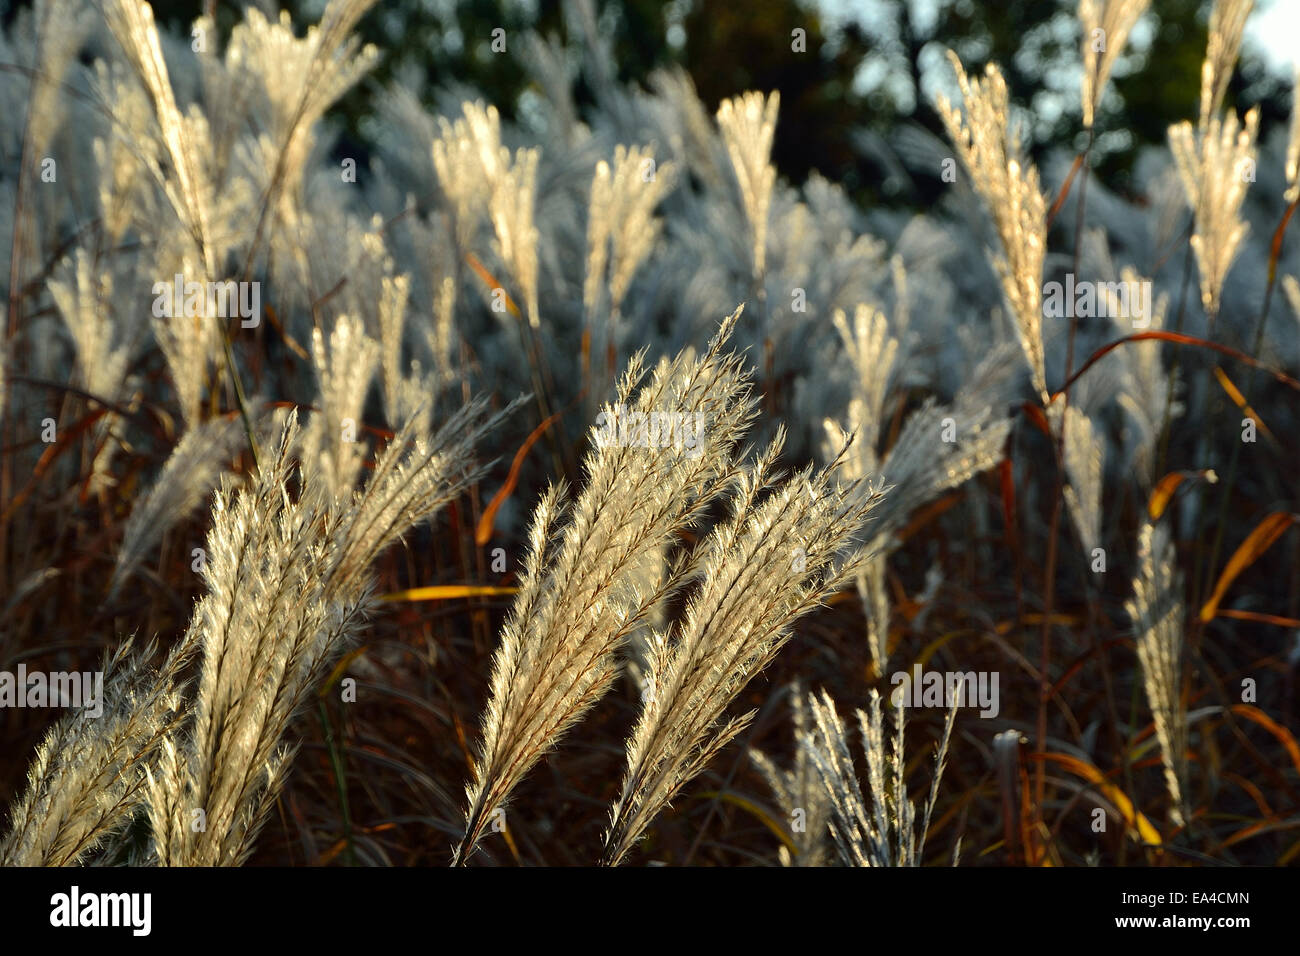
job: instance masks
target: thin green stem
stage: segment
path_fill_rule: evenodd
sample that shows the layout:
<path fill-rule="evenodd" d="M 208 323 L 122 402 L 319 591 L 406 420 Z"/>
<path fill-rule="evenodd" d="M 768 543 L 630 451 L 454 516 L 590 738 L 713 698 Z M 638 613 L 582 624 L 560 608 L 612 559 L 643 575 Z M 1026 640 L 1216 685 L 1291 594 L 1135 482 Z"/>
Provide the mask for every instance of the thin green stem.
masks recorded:
<path fill-rule="evenodd" d="M 336 744 L 331 723 L 329 719 L 324 700 L 319 699 L 318 708 L 331 765 L 339 798 L 340 808 L 343 820 L 345 848 L 344 852 L 347 865 L 351 866 L 355 864 L 352 841 L 352 826 L 346 784 L 345 768 Z"/>

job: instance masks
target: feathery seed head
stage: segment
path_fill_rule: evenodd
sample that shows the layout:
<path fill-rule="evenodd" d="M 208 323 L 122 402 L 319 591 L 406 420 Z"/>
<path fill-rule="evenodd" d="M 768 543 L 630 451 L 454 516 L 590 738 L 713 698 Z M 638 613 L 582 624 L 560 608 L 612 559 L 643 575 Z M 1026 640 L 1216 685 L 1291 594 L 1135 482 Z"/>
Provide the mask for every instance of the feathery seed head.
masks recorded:
<path fill-rule="evenodd" d="M 724 710 L 792 637 L 792 624 L 857 575 L 866 556 L 855 547 L 864 522 L 880 496 L 856 484 L 836 488 L 831 481 L 832 467 L 815 473 L 807 469 L 783 481 L 774 468 L 783 437 L 779 431 L 775 442 L 736 477 L 729 516 L 699 544 L 690 561 L 698 566 L 698 585 L 693 589 L 683 618 L 649 669 L 657 693 L 643 701 L 640 716 L 627 744 L 628 767 L 605 840 L 604 862 L 615 866 L 626 856 L 650 823 L 684 785 L 701 772 L 716 753 L 748 725 L 752 713 L 724 721 Z"/>
<path fill-rule="evenodd" d="M 855 713 L 865 752 L 869 800 L 863 797 L 845 726 L 829 694 L 807 695 L 814 726 L 798 734 L 798 744 L 816 769 L 831 805 L 830 830 L 842 864 L 850 866 L 921 866 L 926 836 L 944 768 L 957 706 L 951 707 L 936 754 L 935 773 L 918 828 L 916 808 L 905 793 L 904 709 L 895 707 L 892 747 L 885 725 L 879 693 L 871 690 L 868 710 Z"/>
<path fill-rule="evenodd" d="M 1043 264 L 1046 252 L 1046 204 L 1040 187 L 1037 168 L 1021 161 L 1019 135 L 1011 123 L 1007 86 L 998 67 L 988 63 L 983 80 L 969 80 L 957 56 L 949 50 L 949 59 L 956 73 L 966 109 L 966 117 L 941 94 L 938 99 L 938 109 L 976 189 L 986 203 L 1000 240 L 1001 252 L 993 260 L 1031 370 L 1034 385 L 1046 406 L 1049 400 L 1046 383 L 1041 304 Z"/>
<path fill-rule="evenodd" d="M 723 101 L 718 110 L 717 119 L 739 188 L 743 207 L 751 229 L 753 276 L 758 277 L 764 275 L 766 260 L 766 241 L 770 203 L 777 170 L 769 161 L 779 107 L 779 93 L 775 91 L 765 98 L 760 92 L 750 91 L 741 96 Z"/>
<path fill-rule="evenodd" d="M 1078 17 L 1083 27 L 1082 52 L 1084 65 L 1082 91 L 1083 124 L 1086 130 L 1091 128 L 1113 66 L 1124 46 L 1133 27 L 1150 5 L 1150 0 L 1079 0 Z"/>
<path fill-rule="evenodd" d="M 1240 124 L 1234 113 L 1211 118 L 1197 131 L 1186 121 L 1169 129 L 1170 144 L 1189 204 L 1195 216 L 1195 232 L 1190 241 L 1198 263 L 1203 306 L 1212 319 L 1218 315 L 1223 284 L 1249 228 L 1240 213 L 1249 184 L 1253 180 L 1260 109 L 1256 106 L 1246 115 L 1244 124 Z"/>
<path fill-rule="evenodd" d="M 1134 582 L 1134 595 L 1125 605 L 1134 624 L 1144 689 L 1154 718 L 1170 800 L 1170 821 L 1180 827 L 1186 820 L 1188 722 L 1182 703 L 1183 666 L 1182 657 L 1184 610 L 1180 595 L 1181 586 L 1174 563 L 1174 552 L 1167 525 L 1147 521 L 1139 529 L 1138 570 Z"/>
<path fill-rule="evenodd" d="M 1254 7 L 1254 0 L 1215 0 L 1209 19 L 1207 50 L 1202 67 L 1199 120 L 1199 129 L 1207 131 L 1211 118 L 1218 113 L 1239 55 L 1246 22 Z"/>

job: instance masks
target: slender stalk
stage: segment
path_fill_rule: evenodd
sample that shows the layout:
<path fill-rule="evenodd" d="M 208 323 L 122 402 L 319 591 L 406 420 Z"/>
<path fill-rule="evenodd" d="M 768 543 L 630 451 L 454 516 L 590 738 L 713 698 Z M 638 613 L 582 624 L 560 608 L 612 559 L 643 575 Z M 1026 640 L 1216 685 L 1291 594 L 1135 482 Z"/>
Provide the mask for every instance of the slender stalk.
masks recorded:
<path fill-rule="evenodd" d="M 344 853 L 348 865 L 353 866 L 355 862 L 352 839 L 352 825 L 348 800 L 344 765 L 335 742 L 333 730 L 323 698 L 317 702 L 326 744 L 339 797 L 340 811 L 343 819 L 345 848 Z"/>
<path fill-rule="evenodd" d="M 1225 477 L 1222 497 L 1205 577 L 1198 594 L 1198 602 L 1211 585 L 1218 556 L 1223 540 L 1228 508 L 1230 503 L 1243 443 L 1237 440 L 1234 444 Z M 1278 260 L 1280 256 L 1282 236 L 1299 203 L 1293 202 L 1286 211 L 1278 227 L 1272 246 L 1269 265 L 1269 275 L 1264 298 L 1257 321 L 1251 353 L 1252 357 L 1258 357 L 1262 347 L 1265 328 L 1276 283 Z M 1253 408 L 1250 400 L 1255 384 L 1257 368 L 1251 365 L 1243 392 L 1248 407 Z M 1198 625 L 1196 631 L 1198 639 L 1202 627 Z"/>
<path fill-rule="evenodd" d="M 1056 465 L 1056 484 L 1049 527 L 1040 659 L 1040 695 L 1036 728 L 1039 753 L 1046 751 L 1047 724 L 1047 706 L 1051 691 L 1050 671 L 1052 622 L 1055 600 L 1055 583 L 1060 523 L 1066 477 L 1064 455 L 1065 424 L 1068 411 L 1069 385 L 1073 369 L 1078 320 L 1072 307 L 1070 319 L 1064 380 L 1067 384 L 1061 391 L 1062 411 L 1057 435 L 1053 436 Z M 1077 274 L 1086 210 L 1086 191 L 1090 169 L 1088 159 L 1095 137 L 1094 129 L 1089 127 L 1088 140 L 1083 150 L 1080 189 L 1076 221 L 1072 270 Z M 1041 824 L 1046 774 L 1045 764 L 1040 762 L 1037 768 L 1035 787 L 1035 814 Z"/>
<path fill-rule="evenodd" d="M 1173 393 L 1181 363 L 1181 352 L 1175 351 L 1167 379 L 1166 396 L 1155 475 L 1157 479 L 1166 472 L 1172 420 Z M 1186 238 L 1178 309 L 1175 318 L 1174 332 L 1181 334 L 1183 330 L 1188 289 L 1191 277 L 1192 248 L 1189 240 L 1194 233 L 1195 223 L 1194 215 L 1185 233 Z"/>

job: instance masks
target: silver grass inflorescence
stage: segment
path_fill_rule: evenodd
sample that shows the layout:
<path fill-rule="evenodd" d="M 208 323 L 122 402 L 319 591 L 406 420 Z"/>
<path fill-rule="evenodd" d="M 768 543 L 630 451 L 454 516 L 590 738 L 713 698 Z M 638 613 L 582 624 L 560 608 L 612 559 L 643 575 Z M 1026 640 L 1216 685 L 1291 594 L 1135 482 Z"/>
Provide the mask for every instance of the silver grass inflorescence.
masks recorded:
<path fill-rule="evenodd" d="M 183 421 L 187 428 L 195 427 L 202 419 L 203 401 L 203 389 L 210 363 L 217 351 L 219 330 L 216 323 L 197 316 L 189 317 L 180 314 L 173 316 L 151 317 L 154 337 L 170 371 Z M 198 275 L 192 259 L 185 258 L 177 261 L 176 269 L 184 275 Z"/>
<path fill-rule="evenodd" d="M 932 501 L 939 493 L 959 485 L 999 463 L 1013 422 L 998 409 L 1001 394 L 1007 390 L 1005 374 L 1015 350 L 1009 343 L 994 348 L 979 364 L 952 403 L 942 405 L 930 398 L 908 417 L 893 445 L 879 467 L 878 478 L 886 494 L 877 511 L 872 528 L 873 539 L 900 530 L 916 509 Z M 824 423 L 832 449 L 844 443 L 845 431 L 829 419 Z M 946 426 L 953 432 L 951 441 L 943 439 Z"/>
<path fill-rule="evenodd" d="M 439 130 L 431 146 L 432 160 L 452 223 L 452 233 L 459 247 L 468 252 L 478 221 L 509 156 L 500 143 L 500 118 L 495 107 L 467 102 L 462 105 L 463 118 L 451 122 L 439 117 Z"/>
<path fill-rule="evenodd" d="M 812 730 L 813 719 L 809 701 L 797 680 L 785 690 L 790 700 L 796 746 L 790 770 L 782 769 L 767 755 L 756 749 L 749 749 L 750 758 L 771 789 L 790 823 L 790 837 L 795 849 L 793 853 L 784 845 L 780 848 L 779 857 L 784 866 L 818 867 L 825 865 L 829 832 L 830 800 L 810 756 L 809 748 L 798 745 L 801 737 Z"/>
<path fill-rule="evenodd" d="M 877 453 L 885 400 L 891 385 L 900 344 L 898 338 L 891 334 L 888 320 L 882 311 L 861 303 L 855 311 L 852 327 L 841 309 L 833 314 L 833 321 L 851 361 L 854 372 L 854 396 L 850 404 L 849 420 L 855 439 L 849 456 L 855 462 L 855 473 L 849 477 L 864 477 L 875 472 L 879 464 Z"/>
<path fill-rule="evenodd" d="M 540 153 L 536 148 L 520 148 L 510 161 L 503 164 L 503 169 L 493 183 L 489 203 L 490 216 L 496 236 L 499 256 L 508 269 L 523 300 L 523 309 L 529 325 L 535 330 L 540 328 L 538 296 L 538 230 L 535 223 L 537 169 Z"/>
<path fill-rule="evenodd" d="M 9 814 L 10 832 L 0 843 L 0 866 L 70 866 L 80 864 L 130 822 L 144 802 L 149 768 L 157 760 L 157 752 L 172 731 L 181 708 L 181 672 L 187 660 L 184 647 L 174 650 L 156 673 L 147 666 L 153 647 L 132 654 L 130 640 L 123 642 L 104 665 L 99 717 L 90 715 L 86 707 L 63 716 L 45 736 L 28 771 L 28 786 Z"/>
<path fill-rule="evenodd" d="M 1138 570 L 1134 582 L 1134 596 L 1125 605 L 1135 627 L 1137 649 L 1146 696 L 1153 715 L 1170 801 L 1169 819 L 1178 827 L 1186 822 L 1188 723 L 1182 700 L 1183 669 L 1182 658 L 1184 611 L 1181 596 L 1181 584 L 1174 565 L 1174 552 L 1167 525 L 1148 522 L 1143 523 L 1139 533 Z"/>
<path fill-rule="evenodd" d="M 1048 405 L 1042 320 L 1042 277 L 1047 238 L 1046 203 L 1041 190 L 1037 169 L 1022 156 L 1019 135 L 1013 130 L 1006 82 L 995 64 L 986 65 L 984 79 L 969 80 L 957 56 L 949 50 L 949 58 L 956 73 L 966 109 L 966 117 L 941 94 L 938 99 L 938 110 L 978 193 L 985 201 L 999 237 L 1002 251 L 993 258 L 1031 372 L 1034 386 Z"/>
<path fill-rule="evenodd" d="M 742 96 L 722 101 L 716 116 L 740 191 L 742 206 L 751 230 L 753 276 L 757 279 L 764 275 L 766 266 L 768 216 L 777 171 L 769 160 L 779 108 L 779 93 L 775 91 L 765 98 L 761 92 L 749 91 Z"/>
<path fill-rule="evenodd" d="M 1082 50 L 1084 66 L 1082 88 L 1083 124 L 1086 130 L 1092 127 L 1114 63 L 1122 50 L 1133 27 L 1150 5 L 1150 0 L 1079 0 L 1078 16 L 1083 28 Z"/>
<path fill-rule="evenodd" d="M 645 373 L 639 356 L 633 358 L 618 388 L 618 405 L 604 408 L 605 433 L 592 429 L 597 447 L 585 458 L 586 487 L 570 505 L 561 488 L 551 487 L 536 510 L 518 593 L 496 654 L 473 775 L 467 789 L 466 831 L 452 861 L 463 865 L 485 827 L 527 772 L 609 687 L 617 671 L 616 655 L 625 639 L 672 589 L 674 577 L 664 573 L 646 581 L 643 562 L 688 530 L 737 473 L 736 447 L 751 420 L 755 403 L 740 357 L 722 352 L 740 313 L 739 309 L 725 321 L 702 358 L 685 353 L 660 364 L 644 387 L 635 392 Z M 666 415 L 697 423 L 695 450 L 678 443 L 640 442 L 618 434 L 619 422 L 634 413 Z"/>
<path fill-rule="evenodd" d="M 48 283 L 48 289 L 74 343 L 81 382 L 89 392 L 109 401 L 117 401 L 123 383 L 129 358 L 129 348 L 114 341 L 115 322 L 112 314 L 113 288 L 111 273 L 97 274 L 91 251 L 81 247 L 74 255 L 65 260 Z"/>
<path fill-rule="evenodd" d="M 841 468 L 843 476 L 851 480 L 868 478 L 878 473 L 880 464 L 877 448 L 879 442 L 885 401 L 891 383 L 899 350 L 899 340 L 890 333 L 889 324 L 883 312 L 865 305 L 858 305 L 851 328 L 842 310 L 832 317 L 854 367 L 854 392 L 848 408 L 848 433 L 853 434 L 853 442 L 846 452 Z M 866 615 L 868 644 L 876 670 L 882 673 L 888 654 L 889 603 L 885 588 L 888 548 L 872 551 L 864 563 L 856 584 Z M 847 440 L 847 433 L 832 424 L 830 428 L 830 453 L 834 454 Z M 895 281 L 901 285 L 905 280 L 900 266 L 895 271 Z"/>
<path fill-rule="evenodd" d="M 753 677 L 762 671 L 791 637 L 794 622 L 858 575 L 863 555 L 855 546 L 868 514 L 880 496 L 859 482 L 836 488 L 831 476 L 837 462 L 815 474 L 810 467 L 785 481 L 773 469 L 784 439 L 780 431 L 770 447 L 738 477 L 729 515 L 701 544 L 692 558 L 692 577 L 699 579 L 680 622 L 671 632 L 654 634 L 640 716 L 627 743 L 628 766 L 605 839 L 603 863 L 617 865 L 681 788 L 706 768 L 711 758 L 750 723 L 753 712 L 723 721 L 724 712 Z"/>
<path fill-rule="evenodd" d="M 470 458 L 476 438 L 498 422 L 478 402 L 466 407 L 429 438 L 417 436 L 409 423 L 379 455 L 365 488 L 336 495 L 323 475 L 304 472 L 297 498 L 290 496 L 297 415 L 290 413 L 273 460 L 262 465 L 249 488 L 218 493 L 204 571 L 207 592 L 196 609 L 181 646 L 201 657 L 198 683 L 184 732 L 167 736 L 148 784 L 148 806 L 155 860 L 162 865 L 236 865 L 246 860 L 266 812 L 280 788 L 293 749 L 281 743 L 291 718 L 364 622 L 369 606 L 370 567 L 377 553 L 466 487 L 479 473 Z"/>
<path fill-rule="evenodd" d="M 1102 506 L 1103 484 L 1107 443 L 1088 415 L 1072 404 L 1065 412 L 1063 451 L 1068 483 L 1063 489 L 1064 497 L 1084 551 L 1088 554 L 1101 547 L 1103 513 Z"/>
<path fill-rule="evenodd" d="M 1249 112 L 1241 125 L 1234 113 L 1209 118 L 1196 130 L 1186 121 L 1169 129 L 1169 140 L 1186 196 L 1195 218 L 1195 232 L 1190 241 L 1198 263 L 1203 306 L 1213 322 L 1219 311 L 1223 284 L 1249 228 L 1240 213 L 1250 182 L 1254 180 L 1255 146 L 1260 113 L 1257 106 Z"/>
<path fill-rule="evenodd" d="M 203 656 L 189 728 L 166 741 L 148 788 L 153 850 L 160 865 L 238 865 L 248 856 L 268 803 L 265 797 L 277 793 L 290 752 L 280 740 L 313 677 L 355 631 L 360 619 L 360 601 L 332 606 L 322 587 L 329 568 L 333 517 L 320 489 L 309 485 L 295 502 L 288 494 L 295 423 L 291 417 L 274 460 L 263 465 L 246 491 L 225 490 L 217 496 L 204 573 L 207 593 L 196 609 L 183 641 Z"/>
<path fill-rule="evenodd" d="M 177 103 L 150 5 L 139 0 L 105 0 L 104 15 L 133 72 L 144 89 L 157 127 L 156 139 L 162 148 L 136 147 L 137 154 L 145 159 L 145 168 L 175 216 L 177 240 L 169 241 L 163 258 L 184 266 L 183 273 L 202 284 L 213 278 L 226 248 L 216 237 L 218 190 L 208 161 L 211 136 L 204 114 L 197 109 L 183 115 Z M 153 318 L 155 334 L 171 371 L 187 427 L 199 422 L 202 383 L 218 338 L 214 324 L 199 317 L 186 317 L 179 312 L 171 318 Z"/>
<path fill-rule="evenodd" d="M 653 214 L 656 206 L 673 185 L 676 169 L 672 162 L 656 166 L 652 150 L 646 147 L 627 147 L 620 145 L 616 148 L 613 164 L 601 160 L 597 165 L 591 188 L 589 210 L 587 265 L 583 297 L 584 309 L 593 315 L 597 307 L 601 281 L 607 281 L 610 313 L 617 316 L 634 274 L 651 250 L 659 234 L 661 223 Z"/>
<path fill-rule="evenodd" d="M 214 185 L 208 175 L 203 160 L 206 153 L 206 126 L 200 114 L 183 115 L 177 104 L 150 6 L 142 0 L 105 0 L 104 11 L 108 24 L 149 96 L 170 168 L 165 180 L 160 170 L 155 170 L 155 176 L 164 182 L 164 192 L 190 242 L 190 251 L 197 259 L 205 281 L 216 272 L 216 251 L 212 243 L 212 209 L 215 199 Z"/>
<path fill-rule="evenodd" d="M 833 455 L 854 436 L 839 468 L 848 479 L 877 477 L 886 493 L 874 516 L 870 546 L 857 583 L 868 625 L 868 644 L 875 673 L 884 674 L 889 655 L 888 641 L 889 603 L 884 583 L 888 557 L 896 547 L 894 535 L 915 511 L 943 492 L 994 466 L 1001 458 L 1013 421 L 996 413 L 999 395 L 1006 387 L 1006 372 L 1015 347 L 1005 344 L 995 348 L 978 366 L 952 405 L 940 405 L 930 398 L 910 416 L 882 462 L 868 442 L 877 429 L 865 419 L 869 405 L 860 396 L 850 403 L 847 430 L 831 418 L 823 421 L 828 455 Z M 943 441 L 943 429 L 951 424 L 953 441 Z"/>
<path fill-rule="evenodd" d="M 74 342 L 81 381 L 90 393 L 107 402 L 116 402 L 122 397 L 130 355 L 127 345 L 115 341 L 117 325 L 112 310 L 113 291 L 111 274 L 98 272 L 89 250 L 82 248 L 64 260 L 48 284 L 48 289 Z M 91 466 L 96 485 L 110 480 L 108 466 L 119 441 L 113 434 L 116 416 L 110 412 L 96 423 L 94 433 L 98 450 Z"/>
<path fill-rule="evenodd" d="M 37 30 L 38 68 L 33 71 L 24 151 L 27 157 L 44 157 L 49 155 L 48 147 L 56 131 L 67 114 L 67 104 L 60 87 L 90 29 L 90 20 L 80 14 L 76 0 L 48 0 L 35 6 L 39 19 Z"/>
<path fill-rule="evenodd" d="M 536 180 L 540 149 L 519 149 L 513 154 L 501 144 L 500 117 L 495 107 L 476 102 L 462 104 L 463 118 L 452 122 L 439 118 L 439 131 L 432 145 L 432 158 L 451 215 L 456 241 L 467 253 L 480 217 L 485 209 L 495 234 L 498 255 L 510 274 L 523 301 L 523 314 L 532 330 L 541 327 L 538 312 L 538 231 L 535 224 Z"/>
<path fill-rule="evenodd" d="M 403 384 L 407 381 L 401 364 L 407 304 L 409 299 L 410 279 L 406 275 L 382 277 L 377 313 L 379 332 L 379 355 L 378 366 L 385 412 L 390 422 L 405 421 L 411 410 L 411 396 L 407 394 Z"/>
<path fill-rule="evenodd" d="M 264 147 L 271 149 L 273 176 L 279 180 L 277 192 L 283 197 L 296 196 L 302 185 L 303 172 L 311 146 L 311 129 L 331 105 L 365 76 L 379 60 L 378 50 L 372 45 L 363 46 L 351 33 L 360 19 L 378 0 L 329 0 L 318 25 L 309 27 L 304 37 L 295 36 L 288 11 L 281 11 L 279 18 L 271 21 L 257 8 L 248 9 L 244 21 L 232 28 L 226 59 L 231 72 L 241 76 L 240 82 L 265 90 L 268 112 Z"/>
<path fill-rule="evenodd" d="M 345 315 L 338 318 L 327 340 L 320 329 L 313 330 L 312 349 L 313 367 L 318 380 L 322 412 L 312 420 L 308 440 L 331 491 L 337 495 L 352 487 L 362 463 L 364 446 L 360 439 L 361 414 L 374 371 L 379 361 L 381 346 L 367 335 L 360 320 Z"/>
<path fill-rule="evenodd" d="M 203 422 L 186 432 L 171 453 L 157 477 L 134 506 L 126 522 L 107 594 L 112 597 L 169 528 L 188 517 L 216 487 L 223 465 L 239 450 L 243 435 L 238 420 L 228 416 Z"/>
<path fill-rule="evenodd" d="M 1148 488 L 1160 477 L 1154 473 L 1157 466 L 1157 443 L 1166 419 L 1171 421 L 1182 414 L 1182 404 L 1178 399 L 1180 383 L 1176 371 L 1167 370 L 1161 357 L 1161 343 L 1157 341 L 1132 342 L 1124 356 L 1126 372 L 1117 401 L 1137 426 L 1135 457 L 1141 482 Z M 1150 330 L 1163 330 L 1168 297 L 1161 295 L 1153 304 L 1149 325 Z M 1122 282 L 1129 283 L 1147 281 L 1129 266 L 1121 272 Z M 1115 324 L 1119 334 L 1128 334 L 1132 325 L 1126 320 L 1116 315 Z"/>
<path fill-rule="evenodd" d="M 1214 0 L 1208 27 L 1207 51 L 1202 66 L 1199 121 L 1201 131 L 1208 129 L 1210 119 L 1219 111 L 1240 52 L 1246 21 L 1253 9 L 1254 0 Z"/>
<path fill-rule="evenodd" d="M 831 806 L 830 830 L 842 864 L 849 866 L 918 866 L 922 863 L 929 824 L 942 777 L 957 707 L 950 708 L 937 752 L 931 787 L 917 827 L 917 809 L 906 792 L 904 741 L 904 708 L 895 708 L 892 746 L 888 742 L 879 693 L 871 691 L 868 710 L 856 712 L 865 752 L 869 799 L 862 793 L 846 729 L 829 694 L 809 695 L 809 706 L 813 716 L 813 729 L 800 733 L 798 742 L 818 771 Z"/>

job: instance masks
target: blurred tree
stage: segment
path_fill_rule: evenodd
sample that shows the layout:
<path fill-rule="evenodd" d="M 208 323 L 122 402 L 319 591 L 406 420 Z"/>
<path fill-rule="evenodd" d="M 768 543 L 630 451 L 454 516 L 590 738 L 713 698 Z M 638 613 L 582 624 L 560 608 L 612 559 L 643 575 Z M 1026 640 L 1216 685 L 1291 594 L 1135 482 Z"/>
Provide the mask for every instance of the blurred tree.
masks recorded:
<path fill-rule="evenodd" d="M 781 110 L 773 151 L 779 169 L 792 180 L 801 181 L 814 169 L 841 181 L 851 190 L 859 187 L 857 164 L 848 132 L 869 116 L 865 96 L 853 87 L 859 66 L 872 52 L 858 24 L 849 23 L 832 42 L 824 33 L 820 17 L 792 0 L 752 5 L 698 0 L 682 23 L 686 41 L 680 56 L 706 105 L 713 110 L 726 98 L 749 89 L 781 92 Z"/>
<path fill-rule="evenodd" d="M 780 90 L 782 106 L 773 152 L 782 174 L 799 183 L 813 170 L 841 183 L 862 201 L 889 200 L 925 204 L 942 185 L 939 179 L 899 182 L 881 149 L 901 123 L 914 122 L 942 136 L 932 103 L 935 90 L 953 88 L 942 48 L 952 47 L 971 68 L 993 59 L 1003 67 L 1014 102 L 1031 111 L 1030 148 L 1036 153 L 1049 144 L 1080 146 L 1078 0 L 770 0 L 753 4 L 717 0 L 578 0 L 589 3 L 624 83 L 644 82 L 656 67 L 676 63 L 688 70 L 708 108 L 745 89 Z M 572 37 L 574 6 L 567 0 L 383 0 L 360 22 L 361 37 L 385 52 L 370 82 L 350 92 L 340 106 L 347 154 L 365 157 L 363 125 L 370 87 L 415 75 L 430 89 L 452 87 L 476 90 L 511 118 L 529 85 L 522 56 L 526 31 Z M 1210 0 L 1157 0 L 1121 58 L 1099 116 L 1095 161 L 1110 184 L 1122 190 L 1139 147 L 1164 143 L 1169 124 L 1195 116 Z M 1230 105 L 1262 105 L 1265 123 L 1283 121 L 1289 112 L 1289 79 L 1269 72 L 1248 41 L 1228 95 Z M 212 11 L 223 34 L 242 16 L 239 0 L 153 0 L 158 20 L 182 32 L 204 8 Z M 317 20 L 326 0 L 284 0 L 298 25 Z M 575 93 L 580 109 L 595 100 L 582 78 Z M 505 52 L 493 52 L 494 30 L 504 30 Z M 19 0 L 3 15 L 6 23 L 32 0 Z"/>
<path fill-rule="evenodd" d="M 1077 17 L 1077 0 L 1004 0 L 998 3 L 975 3 L 970 0 L 893 0 L 873 41 L 878 39 L 890 63 L 889 78 L 902 80 L 903 99 L 917 104 L 912 117 L 935 133 L 943 131 L 926 87 L 952 87 L 947 65 L 942 63 L 941 48 L 950 46 L 970 68 L 994 60 L 1003 69 L 1013 102 L 1033 111 L 1029 148 L 1037 155 L 1048 145 L 1083 145 L 1079 91 L 1081 33 Z M 1112 188 L 1124 189 L 1140 146 L 1165 143 L 1169 125 L 1196 116 L 1211 0 L 1157 0 L 1134 32 L 1115 69 L 1099 114 L 1093 160 Z M 1261 105 L 1265 123 L 1289 116 L 1290 82 L 1269 72 L 1248 38 L 1228 93 L 1228 106 Z"/>

